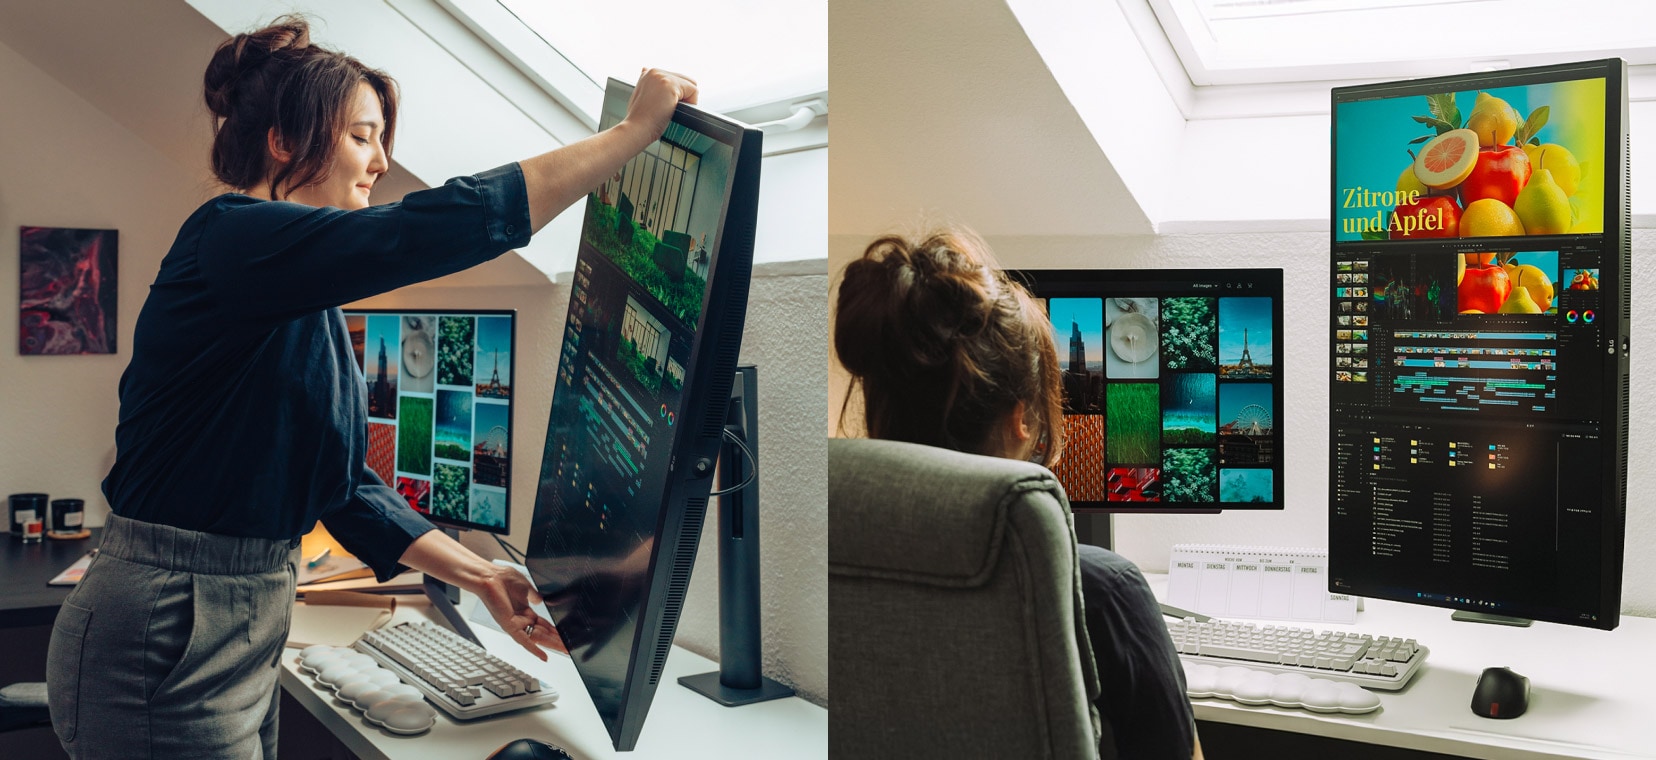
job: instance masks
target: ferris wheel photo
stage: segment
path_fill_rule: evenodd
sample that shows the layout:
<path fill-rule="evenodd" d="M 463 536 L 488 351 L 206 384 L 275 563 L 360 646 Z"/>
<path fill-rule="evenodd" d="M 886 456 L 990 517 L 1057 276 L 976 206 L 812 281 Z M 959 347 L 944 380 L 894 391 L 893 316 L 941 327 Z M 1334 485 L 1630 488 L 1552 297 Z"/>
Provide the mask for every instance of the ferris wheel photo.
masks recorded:
<path fill-rule="evenodd" d="M 1231 429 L 1237 433 L 1251 436 L 1268 435 L 1272 429 L 1271 412 L 1265 407 L 1258 404 L 1249 404 L 1238 411 L 1235 419 L 1231 421 Z"/>

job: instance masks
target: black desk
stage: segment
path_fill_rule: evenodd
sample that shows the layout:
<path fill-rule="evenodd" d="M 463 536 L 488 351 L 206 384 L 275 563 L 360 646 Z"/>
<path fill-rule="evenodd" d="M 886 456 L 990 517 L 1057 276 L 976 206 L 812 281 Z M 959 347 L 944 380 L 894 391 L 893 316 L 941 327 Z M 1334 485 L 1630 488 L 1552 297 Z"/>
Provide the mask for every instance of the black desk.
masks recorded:
<path fill-rule="evenodd" d="M 37 544 L 26 545 L 15 539 L 8 533 L 0 534 L 0 629 L 51 624 L 72 586 L 48 586 L 47 582 L 101 543 L 102 527 L 91 528 L 92 536 L 87 539 L 62 541 L 48 538 Z"/>

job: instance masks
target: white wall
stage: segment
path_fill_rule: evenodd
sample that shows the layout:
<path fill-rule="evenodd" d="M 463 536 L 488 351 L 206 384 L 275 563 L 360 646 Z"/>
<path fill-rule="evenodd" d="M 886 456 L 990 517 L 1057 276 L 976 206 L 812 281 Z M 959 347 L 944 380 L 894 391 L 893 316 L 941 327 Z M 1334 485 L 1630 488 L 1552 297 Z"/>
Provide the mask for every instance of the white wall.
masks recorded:
<path fill-rule="evenodd" d="M 212 192 L 200 186 L 195 178 L 5 45 L 0 47 L 0 149 L 0 296 L 8 304 L 0 314 L 0 412 L 0 492 L 42 491 L 54 497 L 85 498 L 89 522 L 100 525 L 108 511 L 99 484 L 113 462 L 118 380 L 130 357 L 132 330 L 141 304 L 181 221 Z M 27 225 L 118 229 L 118 354 L 93 356 L 20 356 L 18 346 L 18 227 Z"/>
<path fill-rule="evenodd" d="M 1327 547 L 1329 357 L 1328 235 L 1322 232 L 1206 234 L 1085 238 L 1017 237 L 990 238 L 989 242 L 1004 266 L 1038 268 L 1127 268 L 1280 267 L 1285 270 L 1284 359 L 1287 408 L 1280 417 L 1285 436 L 1286 509 L 1268 513 L 1228 512 L 1218 515 L 1116 515 L 1113 522 L 1115 549 L 1147 571 L 1165 572 L 1172 544 L 1198 542 Z M 1635 390 L 1630 413 L 1628 504 L 1623 614 L 1656 617 L 1656 560 L 1641 549 L 1656 542 L 1656 515 L 1643 496 L 1656 488 L 1656 402 L 1637 390 L 1645 385 L 1636 379 L 1654 370 L 1636 347 L 1630 359 Z M 830 267 L 836 275 L 867 241 L 854 236 L 830 237 Z M 1635 346 L 1656 328 L 1656 302 L 1634 298 L 1633 331 Z M 830 433 L 848 380 L 844 370 L 834 363 L 830 380 Z M 1656 252 L 1656 230 L 1638 230 L 1634 234 L 1634 259 Z M 1648 267 L 1634 267 L 1634 292 L 1649 292 L 1656 287 L 1656 274 Z"/>

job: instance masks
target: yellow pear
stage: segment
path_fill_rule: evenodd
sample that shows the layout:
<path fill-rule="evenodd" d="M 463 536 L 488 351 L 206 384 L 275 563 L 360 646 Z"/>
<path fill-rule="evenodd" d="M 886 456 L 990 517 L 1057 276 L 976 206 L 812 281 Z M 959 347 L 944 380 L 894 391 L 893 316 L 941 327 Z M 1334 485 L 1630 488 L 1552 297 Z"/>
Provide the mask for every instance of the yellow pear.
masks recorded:
<path fill-rule="evenodd" d="M 1536 170 L 1515 200 L 1513 208 L 1522 224 L 1526 234 L 1557 234 L 1567 232 L 1572 224 L 1570 201 L 1567 194 L 1558 184 L 1549 170 L 1542 168 Z"/>
<path fill-rule="evenodd" d="M 1523 289 L 1528 291 L 1531 299 L 1544 311 L 1551 307 L 1556 288 L 1548 275 L 1538 267 L 1530 264 L 1509 264 L 1505 267 L 1514 290 Z"/>
<path fill-rule="evenodd" d="M 1459 286 L 1463 281 L 1466 269 L 1466 259 L 1464 254 L 1456 254 L 1457 270 L 1457 286 Z"/>
<path fill-rule="evenodd" d="M 1480 147 L 1488 147 L 1507 144 L 1517 129 L 1518 124 L 1515 111 L 1507 102 L 1486 92 L 1480 92 L 1476 98 L 1472 112 L 1465 126 L 1477 133 Z"/>
<path fill-rule="evenodd" d="M 1524 149 L 1533 170 L 1547 169 L 1552 172 L 1554 179 L 1567 195 L 1573 197 L 1578 189 L 1582 172 L 1579 160 L 1564 146 L 1554 143 L 1548 143 L 1539 145 L 1525 145 Z"/>
<path fill-rule="evenodd" d="M 1515 287 L 1504 302 L 1499 308 L 1498 313 L 1509 313 L 1538 314 L 1544 312 L 1543 308 L 1534 301 L 1527 289 Z"/>

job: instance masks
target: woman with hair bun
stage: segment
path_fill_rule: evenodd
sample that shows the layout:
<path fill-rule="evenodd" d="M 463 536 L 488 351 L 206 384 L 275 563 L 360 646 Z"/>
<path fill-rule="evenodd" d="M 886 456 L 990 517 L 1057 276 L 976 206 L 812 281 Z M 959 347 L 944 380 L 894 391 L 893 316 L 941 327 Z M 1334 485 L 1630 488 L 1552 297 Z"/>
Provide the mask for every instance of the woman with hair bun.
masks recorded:
<path fill-rule="evenodd" d="M 505 632 L 544 661 L 543 647 L 561 647 L 552 624 L 532 611 L 540 596 L 521 574 L 492 565 L 433 527 L 365 465 L 366 401 L 340 305 L 462 270 L 526 245 L 531 235 L 661 136 L 678 101 L 695 102 L 694 82 L 663 70 L 644 71 L 621 124 L 576 143 L 370 208 L 372 187 L 388 170 L 398 115 L 398 89 L 389 74 L 311 42 L 307 20 L 291 16 L 220 44 L 203 75 L 204 98 L 213 118 L 212 171 L 230 191 L 211 199 L 185 219 L 138 316 L 131 361 L 121 380 L 116 460 L 103 485 L 112 509 L 100 553 L 65 603 L 55 623 L 47 663 L 51 720 L 71 757 L 276 757 L 277 672 L 296 590 L 291 552 L 318 520 L 383 581 L 410 567 L 478 594 Z"/>
<path fill-rule="evenodd" d="M 1050 323 L 1032 296 L 1000 269 L 985 243 L 967 230 L 940 230 L 915 239 L 893 234 L 877 239 L 843 271 L 834 318 L 834 348 L 841 363 L 853 377 L 845 401 L 860 389 L 867 435 L 983 455 L 1031 461 L 1049 467 L 1057 463 L 1063 448 L 1061 369 Z M 1100 547 L 1078 544 L 1086 627 L 1102 684 L 1095 702 L 1119 758 L 1201 758 L 1182 668 L 1153 595 L 1138 568 L 1121 556 Z"/>

